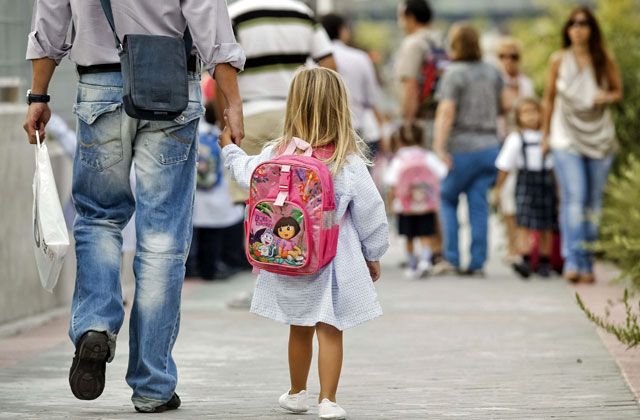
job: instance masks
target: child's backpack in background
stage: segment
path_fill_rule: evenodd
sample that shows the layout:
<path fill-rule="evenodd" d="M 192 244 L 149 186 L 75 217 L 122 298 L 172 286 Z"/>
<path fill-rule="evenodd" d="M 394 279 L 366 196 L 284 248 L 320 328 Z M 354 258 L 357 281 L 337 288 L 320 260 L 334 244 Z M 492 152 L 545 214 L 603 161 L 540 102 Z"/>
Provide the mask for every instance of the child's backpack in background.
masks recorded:
<path fill-rule="evenodd" d="M 446 66 L 450 61 L 447 53 L 444 47 L 437 44 L 434 40 L 427 39 L 428 48 L 422 63 L 418 80 L 420 89 L 419 96 L 419 117 L 432 119 L 435 118 L 435 111 L 437 107 L 437 102 L 436 95 L 438 84 Z"/>
<path fill-rule="evenodd" d="M 398 174 L 398 181 L 394 189 L 394 197 L 400 205 L 400 210 L 402 214 L 415 215 L 436 211 L 440 203 L 440 198 L 439 181 L 436 175 L 430 168 L 427 163 L 427 152 L 422 150 L 408 154 L 402 158 Z"/>
<path fill-rule="evenodd" d="M 282 155 L 261 164 L 255 169 L 251 177 L 249 197 L 247 204 L 247 217 L 245 221 L 246 252 L 249 262 L 256 268 L 274 273 L 294 276 L 314 274 L 332 260 L 336 253 L 339 227 L 335 217 L 335 201 L 332 176 L 325 163 L 312 156 L 313 151 L 310 145 L 301 139 L 294 138 Z M 297 149 L 304 150 L 304 155 L 294 155 Z"/>
<path fill-rule="evenodd" d="M 197 172 L 197 180 L 196 185 L 198 190 L 211 190 L 219 185 L 223 176 L 221 158 L 221 150 L 218 141 L 218 135 L 211 132 L 201 132 L 199 138 Z"/>

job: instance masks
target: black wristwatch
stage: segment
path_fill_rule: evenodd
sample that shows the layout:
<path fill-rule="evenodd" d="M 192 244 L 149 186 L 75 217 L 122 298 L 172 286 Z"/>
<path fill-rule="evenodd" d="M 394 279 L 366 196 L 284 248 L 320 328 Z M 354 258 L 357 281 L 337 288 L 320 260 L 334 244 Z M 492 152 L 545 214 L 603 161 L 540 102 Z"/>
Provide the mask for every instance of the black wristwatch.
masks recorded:
<path fill-rule="evenodd" d="M 27 92 L 26 98 L 27 100 L 27 104 L 36 103 L 46 103 L 50 102 L 50 96 L 45 94 L 33 94 L 32 95 L 31 90 L 30 88 Z"/>

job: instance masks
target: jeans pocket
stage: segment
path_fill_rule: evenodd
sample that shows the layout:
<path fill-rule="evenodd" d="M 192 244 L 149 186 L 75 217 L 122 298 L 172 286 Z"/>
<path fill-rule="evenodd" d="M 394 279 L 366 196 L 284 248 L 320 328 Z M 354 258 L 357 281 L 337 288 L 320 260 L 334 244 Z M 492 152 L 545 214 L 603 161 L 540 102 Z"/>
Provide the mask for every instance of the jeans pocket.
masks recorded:
<path fill-rule="evenodd" d="M 74 112 L 78 118 L 77 130 L 79 147 L 78 152 L 80 160 L 83 164 L 98 171 L 104 171 L 122 160 L 123 156 L 123 149 L 121 135 L 121 115 L 118 111 L 122 103 L 110 102 L 78 102 L 74 107 Z"/>
<path fill-rule="evenodd" d="M 151 152 L 157 162 L 163 165 L 169 165 L 183 162 L 187 160 L 192 146 L 195 140 L 199 119 L 203 113 L 203 106 L 198 102 L 189 102 L 187 107 L 180 116 L 171 121 L 150 121 L 150 130 L 155 133 L 146 140 L 145 145 Z"/>

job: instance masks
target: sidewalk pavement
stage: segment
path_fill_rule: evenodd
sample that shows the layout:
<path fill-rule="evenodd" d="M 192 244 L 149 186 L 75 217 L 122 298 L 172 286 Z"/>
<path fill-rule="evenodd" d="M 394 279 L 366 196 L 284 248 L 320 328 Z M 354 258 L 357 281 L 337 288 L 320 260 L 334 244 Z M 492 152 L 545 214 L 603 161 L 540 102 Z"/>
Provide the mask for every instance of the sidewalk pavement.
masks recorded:
<path fill-rule="evenodd" d="M 353 419 L 537 419 L 560 418 L 600 419 L 639 419 L 640 410 L 615 363 L 592 326 L 576 306 L 572 290 L 559 279 L 520 281 L 498 263 L 489 264 L 487 278 L 438 277 L 421 280 L 406 280 L 397 265 L 401 256 L 400 243 L 396 242 L 383 262 L 383 277 L 377 286 L 385 314 L 380 318 L 345 333 L 345 361 L 337 399 Z M 177 391 L 184 404 L 179 410 L 160 415 L 168 419 L 309 419 L 318 417 L 315 407 L 306 415 L 285 414 L 277 405 L 277 397 L 288 389 L 287 352 L 288 327 L 242 311 L 226 309 L 225 302 L 250 287 L 254 279 L 246 274 L 226 282 L 187 282 L 184 292 L 182 326 L 174 354 L 179 366 L 180 379 Z M 98 400 L 89 402 L 74 399 L 68 387 L 67 376 L 74 349 L 66 337 L 66 321 L 64 317 L 0 342 L 0 418 L 23 419 L 118 419 L 139 418 L 129 401 L 130 390 L 124 381 L 127 361 L 127 329 L 121 331 L 115 361 L 108 366 L 106 390 Z M 313 365 L 308 388 L 314 399 L 318 394 L 317 370 Z"/>

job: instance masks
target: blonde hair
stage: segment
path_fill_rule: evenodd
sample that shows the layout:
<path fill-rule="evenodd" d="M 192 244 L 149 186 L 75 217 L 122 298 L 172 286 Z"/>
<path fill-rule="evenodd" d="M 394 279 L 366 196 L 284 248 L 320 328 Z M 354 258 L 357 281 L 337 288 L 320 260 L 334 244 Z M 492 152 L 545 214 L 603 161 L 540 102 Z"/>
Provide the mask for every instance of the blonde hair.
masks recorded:
<path fill-rule="evenodd" d="M 335 150 L 332 156 L 322 160 L 330 166 L 334 176 L 346 162 L 350 155 L 357 155 L 369 164 L 364 152 L 365 144 L 355 131 L 352 125 L 346 88 L 342 79 L 337 72 L 324 68 L 301 68 L 296 72 L 290 86 L 286 108 L 283 136 L 274 141 L 276 151 L 284 150 L 293 137 L 298 137 L 306 141 L 314 148 L 335 144 Z"/>
<path fill-rule="evenodd" d="M 466 22 L 462 22 L 453 24 L 449 32 L 451 53 L 452 57 L 455 61 L 479 61 L 482 57 L 482 52 L 480 46 L 480 36 L 477 30 L 470 24 Z"/>
<path fill-rule="evenodd" d="M 518 54 L 522 54 L 522 45 L 520 41 L 512 37 L 503 37 L 498 40 L 496 51 L 498 55 L 505 52 L 514 50 Z"/>

